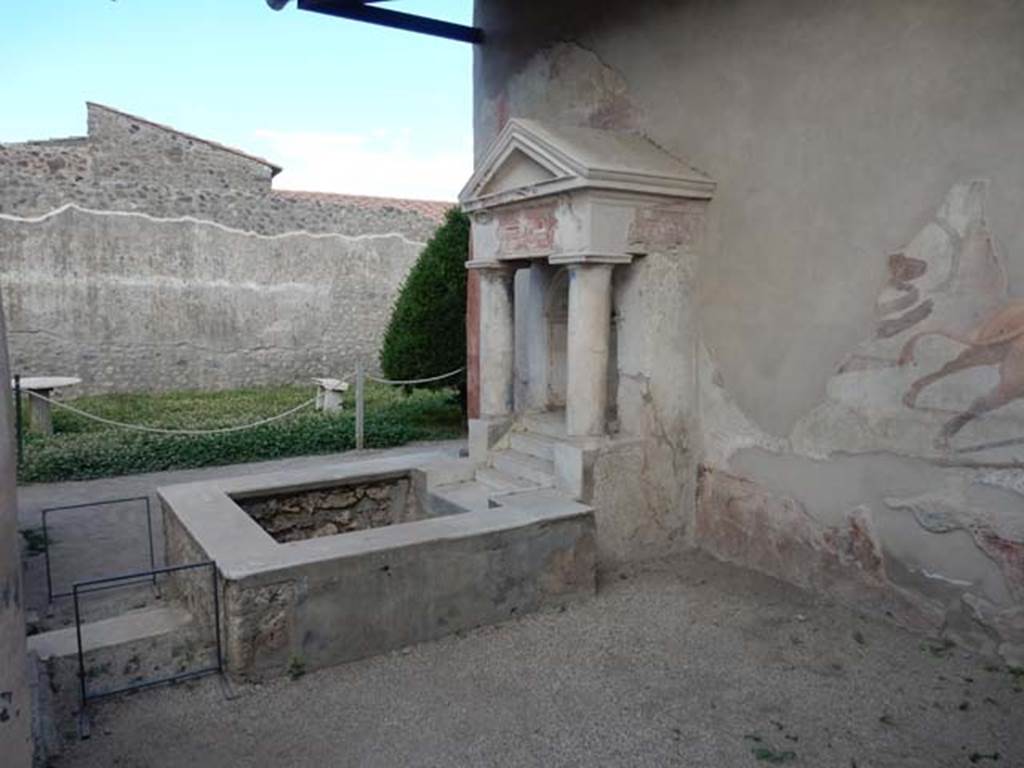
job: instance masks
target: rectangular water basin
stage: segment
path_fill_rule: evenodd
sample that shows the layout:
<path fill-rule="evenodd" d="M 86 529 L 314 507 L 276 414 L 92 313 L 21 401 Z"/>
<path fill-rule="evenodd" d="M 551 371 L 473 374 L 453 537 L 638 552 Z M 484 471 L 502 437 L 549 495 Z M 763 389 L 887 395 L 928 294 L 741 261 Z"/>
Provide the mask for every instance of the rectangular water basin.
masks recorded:
<path fill-rule="evenodd" d="M 594 518 L 591 508 L 540 491 L 488 510 L 462 511 L 430 494 L 433 486 L 472 479 L 473 464 L 429 453 L 340 464 L 332 468 L 316 468 L 171 486 L 158 489 L 165 519 L 168 564 L 213 560 L 221 577 L 220 599 L 226 667 L 234 677 L 252 679 L 314 669 L 383 652 L 592 595 L 595 584 Z M 211 583 L 184 575 L 175 581 L 176 593 L 197 618 L 211 615 Z"/>

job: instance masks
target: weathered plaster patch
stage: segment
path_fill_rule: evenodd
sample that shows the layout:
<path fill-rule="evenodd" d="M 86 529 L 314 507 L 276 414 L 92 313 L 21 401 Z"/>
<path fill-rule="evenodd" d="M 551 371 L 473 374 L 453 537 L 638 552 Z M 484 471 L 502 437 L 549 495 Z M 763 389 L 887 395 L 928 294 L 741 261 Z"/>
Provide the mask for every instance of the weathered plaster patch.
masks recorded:
<path fill-rule="evenodd" d="M 1024 496 L 1024 473 L 1019 469 L 980 469 L 975 474 L 976 483 L 1002 488 L 1020 495 Z"/>
<path fill-rule="evenodd" d="M 557 200 L 548 200 L 541 204 L 500 209 L 494 214 L 496 220 L 498 244 L 498 253 L 503 256 L 516 255 L 546 254 L 551 252 L 558 225 L 555 213 Z"/>
<path fill-rule="evenodd" d="M 782 523 L 760 522 L 756 524 L 779 527 L 798 542 L 825 541 L 837 555 L 842 551 L 828 531 L 857 531 L 856 513 L 870 520 L 878 548 L 884 553 L 884 569 L 877 577 L 886 590 L 895 589 L 921 613 L 935 619 L 935 629 L 949 624 L 959 640 L 994 652 L 1000 643 L 1021 643 L 1020 637 L 1003 634 L 1003 628 L 1016 626 L 1002 614 L 1020 609 L 1024 593 L 1024 548 L 1021 523 L 1024 501 L 1015 493 L 977 483 L 974 471 L 938 467 L 926 461 L 891 455 L 835 456 L 826 462 L 753 448 L 738 451 L 732 458 L 731 472 L 757 490 L 745 493 L 766 517 L 780 516 Z M 825 567 L 820 559 L 807 561 L 807 554 L 786 553 L 804 560 L 803 566 L 765 562 L 764 554 L 758 554 L 758 543 L 746 555 L 742 546 L 730 556 L 806 586 L 810 577 L 799 570 L 803 567 Z M 982 624 L 975 614 L 965 625 L 963 600 L 969 597 L 992 607 L 983 616 L 1000 616 L 997 624 Z M 813 588 L 836 592 L 849 582 L 849 574 L 833 583 L 825 579 Z M 786 526 L 790 507 L 798 509 L 805 524 L 794 531 Z M 697 525 L 697 543 L 703 546 L 709 528 Z M 789 507 L 777 503 L 778 498 L 789 500 Z M 712 515 L 706 506 L 700 514 Z M 848 569 L 841 557 L 837 564 Z M 729 503 L 718 497 L 715 504 Z M 779 544 L 772 549 L 785 552 Z"/>
<path fill-rule="evenodd" d="M 678 482 L 687 475 L 675 474 L 671 469 L 679 462 L 679 454 L 674 446 L 643 441 L 636 441 L 601 450 L 594 461 L 590 474 L 592 486 L 588 497 L 602 501 L 595 509 L 598 534 L 598 560 L 606 565 L 654 558 L 677 552 L 682 542 L 686 525 L 684 498 L 688 495 L 689 483 Z"/>
<path fill-rule="evenodd" d="M 636 130 L 640 124 L 640 112 L 629 96 L 628 87 L 620 74 L 602 62 L 597 55 L 575 43 L 563 42 L 539 51 L 518 73 L 507 79 L 504 91 L 485 102 L 479 112 L 481 122 L 477 136 L 479 148 L 486 147 L 510 117 L 542 118 L 565 124 L 620 130 Z"/>
<path fill-rule="evenodd" d="M 974 584 L 970 581 L 950 578 L 938 573 L 933 573 L 923 568 L 920 572 L 927 578 L 932 579 L 956 586 L 963 587 L 969 587 Z"/>
<path fill-rule="evenodd" d="M 628 242 L 642 252 L 655 251 L 669 251 L 692 248 L 703 240 L 705 221 L 705 205 L 689 201 L 677 201 L 637 209 L 634 219 L 630 225 L 628 235 Z"/>
<path fill-rule="evenodd" d="M 920 526 L 930 532 L 940 534 L 961 530 L 968 532 L 978 548 L 999 567 L 1009 593 L 1015 601 L 1024 602 L 1024 533 L 1020 529 L 1021 509 L 992 511 L 973 506 L 964 493 L 954 495 L 948 492 L 943 494 L 926 494 L 909 498 L 886 498 L 885 503 L 890 509 L 911 511 Z"/>
<path fill-rule="evenodd" d="M 789 449 L 788 441 L 765 433 L 744 414 L 726 388 L 722 376 L 705 344 L 699 343 L 698 348 L 699 395 L 703 462 L 712 467 L 728 467 L 732 456 L 743 448 L 758 447 L 770 451 L 785 451 Z"/>
<path fill-rule="evenodd" d="M 198 218 L 193 216 L 170 216 L 162 217 L 136 211 L 105 210 L 90 208 L 74 203 L 68 203 L 37 216 L 22 216 L 0 213 L 0 220 L 21 223 L 33 224 L 42 223 L 71 211 L 100 217 L 121 218 L 135 218 L 157 223 L 181 224 L 186 223 L 215 228 L 228 233 L 242 235 L 260 239 L 272 240 L 295 237 L 307 237 L 315 239 L 337 239 L 349 242 L 387 238 L 398 238 L 411 245 L 422 247 L 424 242 L 410 239 L 400 232 L 372 233 L 356 235 L 298 230 L 272 234 L 264 234 L 259 232 L 231 227 L 209 219 Z"/>
<path fill-rule="evenodd" d="M 1024 608 L 1019 607 L 1000 609 L 979 597 L 968 593 L 963 596 L 963 602 L 972 611 L 974 620 L 983 627 L 992 628 L 998 637 L 996 651 L 1010 666 L 1024 667 Z"/>
<path fill-rule="evenodd" d="M 699 476 L 695 534 L 699 545 L 726 561 L 736 562 L 809 589 L 830 593 L 854 604 L 883 606 L 901 623 L 931 630 L 941 625 L 941 613 L 937 606 L 898 587 L 885 577 L 886 560 L 871 511 L 865 506 L 855 507 L 838 525 L 826 526 L 819 523 L 799 500 L 787 495 L 775 493 L 759 483 L 719 470 L 703 467 Z"/>
<path fill-rule="evenodd" d="M 885 503 L 889 508 L 897 510 L 903 509 L 911 512 L 919 525 L 926 530 L 933 533 L 946 533 L 964 528 L 965 524 L 961 518 L 964 511 L 949 501 L 945 495 L 935 494 L 925 494 L 920 496 L 911 498 L 886 498 Z"/>

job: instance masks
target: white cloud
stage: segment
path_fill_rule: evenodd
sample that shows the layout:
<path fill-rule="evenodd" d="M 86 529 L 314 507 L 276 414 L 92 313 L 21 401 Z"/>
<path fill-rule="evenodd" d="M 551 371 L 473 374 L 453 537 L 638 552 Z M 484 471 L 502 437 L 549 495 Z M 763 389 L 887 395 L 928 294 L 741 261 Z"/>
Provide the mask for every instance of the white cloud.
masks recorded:
<path fill-rule="evenodd" d="M 450 145 L 424 148 L 415 144 L 410 131 L 376 131 L 370 134 L 292 131 L 257 130 L 255 152 L 284 167 L 274 181 L 274 188 L 284 189 L 453 201 L 472 171 L 472 144 L 468 138 Z"/>

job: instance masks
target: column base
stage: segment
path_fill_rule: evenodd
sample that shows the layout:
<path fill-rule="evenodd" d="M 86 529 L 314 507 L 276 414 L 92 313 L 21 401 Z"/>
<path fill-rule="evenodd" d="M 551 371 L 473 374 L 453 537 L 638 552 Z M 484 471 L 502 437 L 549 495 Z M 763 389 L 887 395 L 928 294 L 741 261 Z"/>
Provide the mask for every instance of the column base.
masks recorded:
<path fill-rule="evenodd" d="M 511 416 L 506 417 L 483 417 L 476 419 L 469 419 L 468 424 L 468 446 L 470 459 L 475 462 L 482 462 L 486 461 L 489 451 L 509 430 L 514 422 Z"/>

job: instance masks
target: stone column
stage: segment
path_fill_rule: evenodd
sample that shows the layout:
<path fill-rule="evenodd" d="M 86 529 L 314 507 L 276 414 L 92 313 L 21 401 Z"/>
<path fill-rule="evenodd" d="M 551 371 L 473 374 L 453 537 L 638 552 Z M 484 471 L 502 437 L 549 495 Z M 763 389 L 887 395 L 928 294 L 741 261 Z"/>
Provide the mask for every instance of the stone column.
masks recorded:
<path fill-rule="evenodd" d="M 611 311 L 611 278 L 613 265 L 605 263 L 585 263 L 570 265 L 567 366 L 566 419 L 567 435 L 572 436 L 597 436 L 605 433 L 608 398 L 607 386 Z"/>
<path fill-rule="evenodd" d="M 478 269 L 479 283 L 479 377 L 480 417 L 484 419 L 510 417 L 513 409 L 514 345 L 514 323 L 513 268 L 506 264 L 491 262 L 478 266 L 471 263 L 471 268 Z"/>

